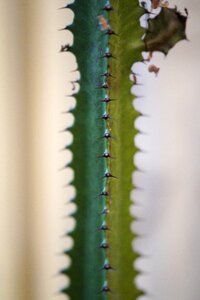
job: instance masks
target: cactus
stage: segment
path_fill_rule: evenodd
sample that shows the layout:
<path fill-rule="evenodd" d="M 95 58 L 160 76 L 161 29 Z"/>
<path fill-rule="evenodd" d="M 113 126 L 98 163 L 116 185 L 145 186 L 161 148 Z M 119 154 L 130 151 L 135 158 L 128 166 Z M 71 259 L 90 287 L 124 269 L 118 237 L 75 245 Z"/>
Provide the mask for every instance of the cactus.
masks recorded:
<path fill-rule="evenodd" d="M 131 204 L 130 195 L 133 188 L 132 175 L 136 168 L 133 164 L 133 156 L 138 150 L 132 141 L 137 132 L 133 125 L 134 121 L 140 114 L 132 107 L 133 96 L 130 91 L 133 84 L 137 84 L 137 75 L 131 72 L 131 67 L 135 62 L 143 61 L 142 51 L 161 51 L 166 53 L 180 40 L 185 38 L 185 26 L 187 17 L 183 17 L 176 9 L 162 8 L 161 12 L 156 18 L 148 20 L 149 26 L 142 41 L 144 30 L 140 25 L 139 19 L 146 11 L 145 7 L 139 6 L 138 0 L 113 0 L 109 1 L 89 0 L 77 0 L 70 5 L 66 5 L 64 8 L 73 10 L 75 17 L 73 24 L 63 29 L 71 31 L 74 35 L 74 43 L 72 47 L 67 45 L 61 47 L 61 52 L 72 51 L 76 56 L 81 77 L 80 82 L 80 90 L 76 97 L 77 105 L 74 111 L 75 123 L 71 131 L 74 137 L 74 141 L 70 148 L 73 153 L 73 159 L 71 166 L 75 173 L 75 179 L 73 183 L 76 189 L 76 197 L 77 211 L 75 216 L 76 222 L 76 229 L 70 234 L 74 240 L 74 247 L 65 253 L 71 257 L 72 263 L 70 269 L 62 269 L 59 273 L 69 275 L 71 283 L 69 287 L 65 288 L 61 292 L 69 295 L 72 300 L 117 299 L 133 300 L 144 293 L 135 283 L 135 278 L 139 273 L 133 266 L 134 261 L 138 258 L 139 254 L 132 249 L 132 242 L 136 235 L 132 233 L 130 227 L 135 218 L 129 213 Z M 167 23 L 171 29 L 170 22 L 175 25 L 175 30 L 165 30 Z"/>

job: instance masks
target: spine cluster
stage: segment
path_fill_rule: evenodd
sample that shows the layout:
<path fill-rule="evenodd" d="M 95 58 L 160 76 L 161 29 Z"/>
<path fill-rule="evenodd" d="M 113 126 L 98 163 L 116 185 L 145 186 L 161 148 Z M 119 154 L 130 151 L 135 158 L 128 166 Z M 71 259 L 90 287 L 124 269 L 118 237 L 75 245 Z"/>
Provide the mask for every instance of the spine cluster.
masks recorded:
<path fill-rule="evenodd" d="M 99 30 L 104 34 L 108 36 L 108 43 L 106 49 L 103 49 L 100 58 L 106 60 L 106 68 L 103 74 L 100 74 L 101 78 L 103 78 L 103 82 L 101 83 L 100 88 L 103 89 L 104 97 L 100 101 L 104 107 L 104 113 L 100 117 L 102 121 L 106 123 L 106 127 L 105 131 L 102 136 L 105 141 L 105 146 L 104 153 L 102 153 L 101 158 L 106 160 L 105 168 L 105 172 L 103 176 L 104 183 L 104 187 L 103 191 L 98 195 L 103 201 L 103 209 L 100 213 L 100 215 L 103 215 L 103 223 L 98 229 L 103 232 L 104 237 L 99 247 L 103 251 L 105 251 L 105 260 L 103 266 L 101 270 L 106 272 L 105 277 L 107 280 L 107 272 L 114 270 L 115 266 L 110 265 L 108 250 L 109 252 L 111 249 L 111 245 L 107 241 L 108 235 L 111 234 L 111 229 L 109 225 L 109 216 L 111 209 L 111 200 L 112 194 L 110 181 L 118 178 L 112 172 L 112 161 L 117 158 L 112 156 L 112 142 L 114 138 L 112 134 L 112 124 L 113 120 L 110 111 L 110 107 L 115 99 L 111 99 L 110 94 L 110 90 L 112 86 L 112 81 L 116 77 L 112 74 L 112 70 L 109 62 L 113 59 L 116 59 L 110 51 L 109 47 L 110 37 L 117 34 L 111 27 L 109 23 L 109 14 L 113 12 L 115 8 L 113 8 L 108 1 L 107 3 L 103 8 L 103 14 L 98 16 L 99 24 Z M 101 289 L 101 292 L 106 293 L 112 292 L 111 288 L 108 284 L 106 279 Z"/>

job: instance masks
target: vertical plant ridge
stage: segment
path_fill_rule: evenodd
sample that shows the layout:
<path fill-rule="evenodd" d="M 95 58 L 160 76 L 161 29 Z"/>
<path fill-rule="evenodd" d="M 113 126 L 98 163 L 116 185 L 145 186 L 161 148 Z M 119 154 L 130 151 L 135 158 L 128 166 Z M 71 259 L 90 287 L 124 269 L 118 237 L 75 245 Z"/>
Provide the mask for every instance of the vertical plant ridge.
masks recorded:
<path fill-rule="evenodd" d="M 112 155 L 116 158 L 111 165 L 111 172 L 118 177 L 117 181 L 110 181 L 110 188 L 113 199 L 110 212 L 110 226 L 112 226 L 114 232 L 109 235 L 108 241 L 114 249 L 110 257 L 111 263 L 117 270 L 108 274 L 108 281 L 114 294 L 109 294 L 109 299 L 123 300 L 121 299 L 131 300 L 136 299 L 145 293 L 138 288 L 134 280 L 139 273 L 133 266 L 134 261 L 141 255 L 132 249 L 132 242 L 136 236 L 131 231 L 131 223 L 134 221 L 129 212 L 131 204 L 130 195 L 133 188 L 132 179 L 132 175 L 136 168 L 133 164 L 133 156 L 138 150 L 133 141 L 134 136 L 138 133 L 133 124 L 135 120 L 140 114 L 134 110 L 132 105 L 133 97 L 130 91 L 132 86 L 129 77 L 133 63 L 143 60 L 141 53 L 144 48 L 144 44 L 141 40 L 144 31 L 140 26 L 139 19 L 145 11 L 140 8 L 137 0 L 133 1 L 125 0 L 126 1 L 112 0 L 110 2 L 114 9 L 110 15 L 110 19 L 113 29 L 117 34 L 110 37 L 110 51 L 115 58 L 110 63 L 110 68 L 112 73 L 117 76 L 112 81 L 112 87 L 110 91 L 110 97 L 118 99 L 114 105 L 110 107 L 110 114 L 118 121 L 113 121 L 111 128 L 113 136 L 117 138 L 111 143 L 112 151 Z"/>
<path fill-rule="evenodd" d="M 104 88 L 98 85 L 99 75 L 103 73 L 106 68 L 106 62 L 100 58 L 100 53 L 99 44 L 102 48 L 106 48 L 107 42 L 107 37 L 102 35 L 97 28 L 97 14 L 102 8 L 102 4 L 97 0 L 76 0 L 72 5 L 66 5 L 66 8 L 71 8 L 75 15 L 73 24 L 65 29 L 69 29 L 74 35 L 74 43 L 71 49 L 72 53 L 76 56 L 79 70 L 81 75 L 80 84 L 80 90 L 76 97 L 77 105 L 74 111 L 75 123 L 71 131 L 74 137 L 74 141 L 70 148 L 73 154 L 73 160 L 71 166 L 75 173 L 75 178 L 73 183 L 76 189 L 76 195 L 75 202 L 77 205 L 76 220 L 77 224 L 75 229 L 71 235 L 74 240 L 74 248 L 65 253 L 71 257 L 72 263 L 69 269 L 62 270 L 62 274 L 69 276 L 71 283 L 69 287 L 60 291 L 74 299 L 80 299 L 84 300 L 95 299 L 106 299 L 102 289 L 105 283 L 105 272 L 102 271 L 105 259 L 105 251 L 101 248 L 104 237 L 103 229 L 100 228 L 104 221 L 104 214 L 100 214 L 104 209 L 103 198 L 99 195 L 105 190 L 104 181 L 102 178 L 106 167 L 104 159 L 99 158 L 102 154 L 105 148 L 105 138 L 102 137 L 105 130 L 105 125 L 100 118 L 103 114 L 105 109 L 105 104 L 99 101 L 104 98 Z"/>

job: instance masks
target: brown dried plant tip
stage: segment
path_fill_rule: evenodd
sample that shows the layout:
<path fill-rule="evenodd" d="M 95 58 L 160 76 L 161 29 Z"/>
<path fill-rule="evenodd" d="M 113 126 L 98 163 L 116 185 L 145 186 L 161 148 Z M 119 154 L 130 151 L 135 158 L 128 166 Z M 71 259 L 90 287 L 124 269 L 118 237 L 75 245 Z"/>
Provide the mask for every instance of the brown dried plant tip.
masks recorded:
<path fill-rule="evenodd" d="M 131 81 L 135 84 L 137 84 L 137 76 L 136 75 L 132 70 L 131 75 Z"/>
<path fill-rule="evenodd" d="M 159 51 L 167 55 L 170 50 L 181 40 L 187 40 L 186 31 L 186 27 L 188 16 L 188 12 L 186 8 L 185 11 L 186 15 L 179 12 L 176 6 L 174 8 L 162 7 L 159 14 L 157 14 L 155 18 L 148 18 L 148 27 L 145 34 L 143 39 L 145 46 L 145 51 L 152 52 Z"/>
<path fill-rule="evenodd" d="M 110 24 L 109 26 L 108 22 L 103 15 L 99 15 L 98 17 L 99 23 L 104 31 L 105 30 L 106 30 L 110 28 Z"/>
<path fill-rule="evenodd" d="M 159 6 L 160 0 L 151 0 L 151 3 L 152 9 L 155 9 Z"/>
<path fill-rule="evenodd" d="M 155 73 L 156 77 L 158 75 L 160 68 L 159 68 L 155 65 L 149 65 L 148 70 L 150 73 Z"/>
<path fill-rule="evenodd" d="M 159 7 L 164 7 L 165 8 L 169 6 L 169 2 L 165 0 L 151 0 L 151 5 L 152 9 L 157 9 Z"/>

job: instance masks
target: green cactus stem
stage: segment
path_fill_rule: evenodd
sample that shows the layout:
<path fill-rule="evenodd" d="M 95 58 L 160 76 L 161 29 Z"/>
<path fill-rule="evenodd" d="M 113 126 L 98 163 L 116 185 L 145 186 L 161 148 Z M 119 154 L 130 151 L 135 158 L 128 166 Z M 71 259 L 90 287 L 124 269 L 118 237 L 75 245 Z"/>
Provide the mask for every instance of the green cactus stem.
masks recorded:
<path fill-rule="evenodd" d="M 144 37 L 144 29 L 140 27 L 139 19 L 145 13 L 145 9 L 139 6 L 138 0 L 77 0 L 72 4 L 63 8 L 72 8 L 75 16 L 73 24 L 63 29 L 70 30 L 74 35 L 74 43 L 72 47 L 67 45 L 61 46 L 61 52 L 71 51 L 75 54 L 81 76 L 80 83 L 80 90 L 76 97 L 77 105 L 74 111 L 75 123 L 71 131 L 75 140 L 70 148 L 73 153 L 73 162 L 70 164 L 75 173 L 74 185 L 76 189 L 76 196 L 74 200 L 77 205 L 76 220 L 76 227 L 71 235 L 74 240 L 73 249 L 65 252 L 73 259 L 70 269 L 62 269 L 61 273 L 70 276 L 70 286 L 60 292 L 69 295 L 72 300 L 102 300 L 106 299 L 121 300 L 134 300 L 145 293 L 136 286 L 135 279 L 139 272 L 133 266 L 139 255 L 132 247 L 133 241 L 136 236 L 131 230 L 131 225 L 134 220 L 130 213 L 131 200 L 130 195 L 133 188 L 132 175 L 136 168 L 133 163 L 133 157 L 138 150 L 134 143 L 134 137 L 138 133 L 134 126 L 134 122 L 139 114 L 133 107 L 132 103 L 134 98 L 130 91 L 133 84 L 138 84 L 138 75 L 130 71 L 133 64 L 143 60 L 142 51 L 161 51 L 167 54 L 169 50 L 179 41 L 186 38 L 185 30 L 187 17 L 179 13 L 176 9 L 162 8 L 160 14 L 153 19 L 148 20 L 149 26 Z"/>

